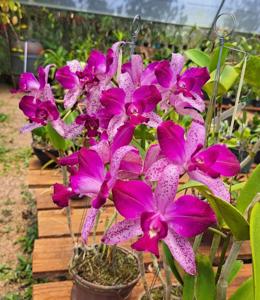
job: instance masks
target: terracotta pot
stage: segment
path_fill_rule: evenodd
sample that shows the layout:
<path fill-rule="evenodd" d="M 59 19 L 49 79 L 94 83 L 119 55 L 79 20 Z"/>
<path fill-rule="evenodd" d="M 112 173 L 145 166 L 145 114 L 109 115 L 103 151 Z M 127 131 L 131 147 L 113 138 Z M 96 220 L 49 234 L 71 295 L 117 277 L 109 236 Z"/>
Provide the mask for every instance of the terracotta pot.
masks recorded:
<path fill-rule="evenodd" d="M 171 298 L 171 300 L 182 300 L 182 297 L 172 295 Z M 142 299 L 145 295 L 145 292 L 143 292 L 138 298 L 138 300 L 144 300 Z M 151 289 L 154 290 L 152 289 L 162 288 L 162 286 L 160 285 L 156 285 Z M 173 288 L 179 288 L 178 286 L 173 284 L 172 287 Z"/>
<path fill-rule="evenodd" d="M 123 300 L 128 299 L 134 287 L 140 279 L 140 273 L 137 278 L 127 284 L 114 286 L 104 286 L 96 284 L 89 282 L 82 278 L 72 270 L 71 274 L 73 278 L 73 286 L 71 294 L 71 300 Z M 126 254 L 130 254 L 135 256 L 133 253 L 126 249 L 120 247 Z"/>

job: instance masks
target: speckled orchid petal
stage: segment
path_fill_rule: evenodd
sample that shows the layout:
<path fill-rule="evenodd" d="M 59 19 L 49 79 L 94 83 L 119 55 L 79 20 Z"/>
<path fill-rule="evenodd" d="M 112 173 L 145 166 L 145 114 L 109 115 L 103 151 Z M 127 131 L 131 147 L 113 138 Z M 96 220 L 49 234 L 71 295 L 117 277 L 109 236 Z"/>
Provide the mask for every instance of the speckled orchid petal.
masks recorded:
<path fill-rule="evenodd" d="M 204 100 L 200 97 L 196 95 L 195 94 L 194 98 L 185 96 L 181 93 L 179 94 L 172 94 L 171 98 L 170 99 L 171 104 L 175 107 L 177 107 L 181 105 L 183 103 L 186 105 L 182 107 L 184 108 L 186 107 L 188 108 L 192 108 L 199 113 L 203 112 L 205 109 L 205 104 Z M 189 114 L 188 112 L 187 114 Z"/>
<path fill-rule="evenodd" d="M 109 90 L 103 91 L 100 100 L 101 104 L 104 106 L 107 112 L 113 115 L 117 115 L 123 113 L 124 111 L 125 99 L 125 95 L 126 95 L 123 89 L 119 88 L 110 88 Z"/>
<path fill-rule="evenodd" d="M 79 153 L 79 171 L 75 174 L 71 176 L 70 181 L 72 189 L 78 194 L 82 195 L 97 194 L 99 192 L 103 182 L 105 178 L 105 172 L 103 163 L 101 159 L 97 153 L 93 150 L 89 150 L 85 148 L 82 148 Z"/>
<path fill-rule="evenodd" d="M 154 112 L 150 112 L 146 113 L 143 113 L 142 116 L 148 119 L 150 119 L 146 122 L 148 126 L 152 128 L 157 128 L 163 121 L 162 119 L 159 115 Z"/>
<path fill-rule="evenodd" d="M 48 82 L 48 79 L 50 68 L 54 66 L 53 64 L 50 64 L 43 68 L 41 65 L 38 69 L 38 78 L 40 85 L 40 89 L 43 89 Z"/>
<path fill-rule="evenodd" d="M 90 208 L 88 211 L 87 215 L 84 222 L 81 233 L 81 236 L 84 242 L 87 244 L 89 235 L 91 231 L 94 226 L 97 215 L 99 211 L 99 210 L 94 208 Z"/>
<path fill-rule="evenodd" d="M 74 73 L 79 72 L 83 71 L 82 70 L 82 67 L 80 62 L 78 60 L 74 59 L 75 60 L 67 61 L 66 65 L 67 64 L 69 67 L 70 71 Z"/>
<path fill-rule="evenodd" d="M 162 174 L 162 173 L 166 166 L 168 166 L 171 162 L 169 159 L 165 158 L 161 158 L 154 163 L 146 170 L 145 175 L 145 180 L 148 181 L 158 181 L 160 178 Z"/>
<path fill-rule="evenodd" d="M 164 239 L 165 242 L 169 248 L 173 256 L 176 260 L 187 273 L 191 275 L 195 275 L 196 274 L 196 270 L 195 255 L 193 251 L 192 247 L 190 243 L 186 238 L 182 237 L 169 228 L 168 233 L 168 234 Z"/>
<path fill-rule="evenodd" d="M 141 216 L 142 213 L 146 211 L 153 211 L 154 203 L 152 191 L 148 185 L 141 181 L 124 181 L 118 180 L 114 186 L 113 191 L 112 189 L 113 195 L 113 199 L 115 206 L 119 213 L 127 219 L 133 219 Z"/>
<path fill-rule="evenodd" d="M 175 164 L 181 165 L 184 163 L 185 159 L 185 147 L 184 132 L 184 128 L 178 125 L 171 121 L 165 121 L 158 127 L 157 131 L 159 144 L 160 144 L 161 152 L 164 155 Z"/>
<path fill-rule="evenodd" d="M 152 144 L 148 149 L 146 153 L 146 155 L 144 161 L 144 165 L 143 172 L 146 173 L 149 168 L 159 159 L 160 153 L 160 146 L 157 144 Z"/>
<path fill-rule="evenodd" d="M 63 66 L 57 70 L 55 77 L 58 82 L 66 89 L 72 89 L 79 85 L 79 80 L 77 75 L 71 71 L 69 66 Z"/>
<path fill-rule="evenodd" d="M 121 73 L 118 80 L 119 87 L 125 91 L 125 103 L 129 103 L 132 102 L 132 95 L 135 89 L 135 86 L 129 73 L 125 72 L 127 73 Z"/>
<path fill-rule="evenodd" d="M 100 100 L 101 93 L 102 89 L 102 86 L 95 86 L 88 90 L 88 92 L 85 100 L 86 106 L 86 113 L 89 115 L 96 115 L 99 110 L 100 110 L 102 106 Z"/>
<path fill-rule="evenodd" d="M 56 120 L 51 122 L 52 125 L 55 130 L 63 137 L 67 139 L 73 139 L 80 135 L 84 128 L 84 125 L 80 125 L 74 122 L 75 123 L 69 124 L 67 124 L 60 118 Z"/>
<path fill-rule="evenodd" d="M 184 237 L 193 237 L 203 232 L 210 226 L 216 223 L 216 217 L 214 213 L 209 204 L 191 195 L 184 195 L 179 198 L 169 205 L 166 210 L 164 216 L 169 226 L 178 234 Z"/>
<path fill-rule="evenodd" d="M 104 235 L 102 239 L 102 242 L 109 245 L 114 245 L 128 240 L 141 234 L 142 234 L 142 231 L 140 223 L 140 218 L 136 218 L 132 219 L 127 219 L 123 221 L 117 223 L 110 228 Z"/>
<path fill-rule="evenodd" d="M 185 60 L 184 56 L 180 55 L 182 54 L 172 53 L 171 63 L 170 61 L 170 63 L 172 68 L 176 73 L 176 74 L 180 74 L 184 66 Z M 176 79 L 176 75 L 175 74 L 175 79 Z"/>
<path fill-rule="evenodd" d="M 141 173 L 142 169 L 142 160 L 140 155 L 137 149 L 132 146 L 127 145 L 119 148 L 115 151 L 112 157 L 110 165 L 110 172 L 111 176 L 110 185 L 112 186 L 115 182 L 118 176 L 122 179 L 123 178 L 127 175 L 131 178 L 132 178 L 132 176 L 136 177 Z M 119 170 L 120 172 L 120 177 L 119 174 Z"/>
<path fill-rule="evenodd" d="M 81 95 L 82 91 L 80 87 L 78 86 L 76 86 L 76 87 L 69 90 L 65 92 L 64 99 L 64 107 L 67 109 L 72 108 L 77 101 L 78 97 Z"/>
<path fill-rule="evenodd" d="M 21 133 L 24 133 L 29 132 L 33 130 L 42 126 L 42 124 L 32 122 L 32 123 L 27 124 L 23 126 L 20 130 Z"/>
<path fill-rule="evenodd" d="M 199 123 L 193 121 L 188 131 L 185 144 L 185 149 L 186 161 L 189 161 L 192 155 L 198 150 L 203 147 L 205 139 L 205 126 Z"/>
<path fill-rule="evenodd" d="M 136 86 L 140 85 L 142 72 L 143 72 L 143 63 L 141 55 L 136 55 L 136 54 L 131 56 L 131 75 L 133 82 Z"/>
<path fill-rule="evenodd" d="M 119 115 L 116 115 L 111 118 L 108 125 L 107 130 L 108 138 L 110 142 L 112 142 L 116 134 L 118 129 L 124 124 L 126 120 L 126 116 L 123 114 Z"/>
<path fill-rule="evenodd" d="M 110 49 L 108 49 L 106 57 L 106 72 L 108 77 L 113 77 L 117 71 L 118 65 L 119 56 L 120 46 L 124 44 L 126 42 L 120 41 L 115 43 L 114 43 Z"/>
<path fill-rule="evenodd" d="M 226 188 L 221 178 L 213 178 L 208 175 L 204 173 L 199 170 L 194 170 L 196 171 L 190 171 L 188 172 L 191 179 L 193 179 L 200 182 L 204 184 L 211 190 L 213 194 L 222 199 L 229 202 L 230 200 L 230 194 L 228 190 Z"/>
<path fill-rule="evenodd" d="M 180 114 L 181 115 L 189 115 L 193 120 L 198 122 L 202 124 L 204 124 L 204 120 L 203 117 L 200 112 L 199 112 L 195 109 L 188 103 L 184 101 L 176 101 L 174 105 L 176 112 Z"/>
<path fill-rule="evenodd" d="M 90 147 L 90 149 L 95 150 L 98 154 L 102 160 L 104 164 L 108 163 L 110 160 L 110 149 L 109 142 L 106 140 L 101 140 L 101 141 L 97 143 L 97 144 Z"/>
<path fill-rule="evenodd" d="M 179 170 L 178 166 L 172 164 L 168 164 L 170 165 L 166 166 L 161 175 L 156 187 L 154 195 L 156 204 L 156 206 L 162 215 L 164 215 L 167 208 L 173 201 L 175 197 L 176 194 L 179 181 Z"/>

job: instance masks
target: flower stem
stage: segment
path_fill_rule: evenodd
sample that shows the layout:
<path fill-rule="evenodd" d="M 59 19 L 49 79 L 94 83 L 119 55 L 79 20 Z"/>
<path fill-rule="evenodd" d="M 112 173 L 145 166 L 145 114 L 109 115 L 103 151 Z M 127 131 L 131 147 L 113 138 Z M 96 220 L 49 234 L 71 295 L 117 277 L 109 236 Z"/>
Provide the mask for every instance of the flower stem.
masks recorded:
<path fill-rule="evenodd" d="M 203 233 L 201 234 L 196 236 L 193 244 L 193 249 L 194 253 L 196 253 L 201 243 L 203 235 Z"/>
<path fill-rule="evenodd" d="M 165 300 L 170 300 L 171 298 L 172 283 L 171 280 L 171 272 L 169 266 L 168 266 L 164 250 L 163 253 L 163 263 L 165 274 L 166 281 L 165 290 Z"/>
<path fill-rule="evenodd" d="M 152 300 L 151 295 L 149 289 L 148 283 L 147 283 L 145 275 L 145 268 L 143 258 L 143 253 L 138 251 L 137 253 L 139 268 L 140 273 L 142 281 L 146 295 L 146 298 L 147 296 L 148 300 Z"/>
<path fill-rule="evenodd" d="M 210 257 L 210 262 L 213 264 L 215 256 L 216 256 L 217 251 L 220 244 L 221 239 L 221 235 L 220 235 L 216 233 L 214 233 L 212 242 L 210 250 L 210 254 L 209 259 Z"/>
<path fill-rule="evenodd" d="M 232 266 L 235 261 L 236 260 L 240 250 L 242 243 L 242 241 L 234 241 L 231 248 L 230 252 L 222 269 L 217 286 L 217 300 L 225 300 L 227 291 L 228 283 L 227 279 L 231 271 Z"/>
<path fill-rule="evenodd" d="M 226 252 L 228 248 L 231 236 L 229 235 L 228 235 L 226 240 L 224 242 L 222 248 L 220 259 L 218 266 L 217 273 L 216 272 L 215 282 L 217 283 L 219 279 L 221 272 L 225 259 Z"/>

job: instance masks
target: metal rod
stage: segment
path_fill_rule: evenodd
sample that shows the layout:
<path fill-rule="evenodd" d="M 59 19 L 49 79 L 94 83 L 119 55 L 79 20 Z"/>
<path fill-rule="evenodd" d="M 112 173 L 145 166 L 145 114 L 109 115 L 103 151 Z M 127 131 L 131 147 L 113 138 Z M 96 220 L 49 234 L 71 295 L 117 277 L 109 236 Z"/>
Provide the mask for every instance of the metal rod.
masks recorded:
<path fill-rule="evenodd" d="M 141 19 L 140 15 L 136 15 L 133 20 L 131 27 L 131 40 L 130 55 L 131 57 L 134 53 L 136 45 L 137 38 L 141 28 L 141 23 L 140 25 Z"/>
<path fill-rule="evenodd" d="M 24 71 L 23 69 L 24 73 L 27 71 L 27 63 L 28 49 L 28 43 L 29 42 L 25 41 L 24 48 Z"/>
<path fill-rule="evenodd" d="M 208 40 L 211 34 L 215 24 L 218 18 L 220 12 L 225 2 L 225 0 L 222 0 L 222 1 L 213 20 L 212 24 L 209 31 L 208 30 L 207 38 Z"/>

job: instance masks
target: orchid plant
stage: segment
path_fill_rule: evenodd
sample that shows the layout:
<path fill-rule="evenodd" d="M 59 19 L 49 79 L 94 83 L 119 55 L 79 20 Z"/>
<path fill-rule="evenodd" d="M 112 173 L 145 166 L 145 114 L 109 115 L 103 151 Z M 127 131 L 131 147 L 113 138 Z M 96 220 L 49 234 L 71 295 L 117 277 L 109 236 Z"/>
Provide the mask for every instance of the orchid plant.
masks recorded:
<path fill-rule="evenodd" d="M 82 243 L 88 246 L 90 233 L 104 210 L 106 201 L 113 201 L 115 212 L 123 218 L 118 222 L 114 216 L 102 239 L 102 244 L 117 245 L 128 240 L 137 239 L 130 246 L 138 252 L 150 252 L 158 259 L 162 253 L 161 242 L 168 253 L 167 263 L 171 266 L 178 278 L 182 277 L 183 293 L 187 293 L 189 279 L 200 275 L 201 270 L 196 253 L 202 234 L 210 228 L 214 233 L 211 255 L 213 259 L 221 237 L 227 238 L 232 233 L 237 240 L 248 239 L 247 221 L 234 206 L 226 178 L 236 176 L 240 170 L 240 164 L 232 152 L 223 144 L 216 144 L 206 147 L 207 141 L 204 118 L 205 105 L 203 87 L 210 77 L 206 67 L 192 67 L 185 70 L 184 57 L 179 54 L 172 54 L 171 60 L 156 61 L 145 66 L 140 55 L 132 55 L 129 61 L 122 63 L 122 51 L 127 43 L 118 41 L 104 54 L 96 50 L 92 50 L 85 64 L 74 59 L 56 71 L 55 79 L 65 90 L 64 99 L 56 101 L 48 80 L 48 73 L 51 65 L 39 69 L 38 78 L 29 73 L 22 74 L 20 80 L 20 90 L 27 94 L 20 100 L 20 108 L 30 121 L 21 131 L 26 131 L 50 124 L 59 136 L 74 143 L 74 150 L 66 156 L 59 158 L 59 164 L 69 171 L 69 180 L 64 184 L 54 184 L 53 201 L 60 207 L 69 207 L 72 196 L 86 196 L 90 201 L 90 206 L 82 228 Z M 225 289 L 220 292 L 227 279 L 221 272 L 223 261 L 217 279 L 218 290 L 217 295 L 218 299 L 225 299 L 226 295 Z M 215 299 L 215 285 L 207 299 Z M 72 122 L 64 122 L 68 115 L 74 116 Z M 212 259 L 207 263 L 207 268 L 212 272 Z M 193 299 L 193 290 L 186 299 Z M 180 268 L 192 277 L 184 276 Z M 187 179 L 185 183 L 181 183 L 183 178 Z M 201 284 L 202 291 L 206 284 Z"/>

